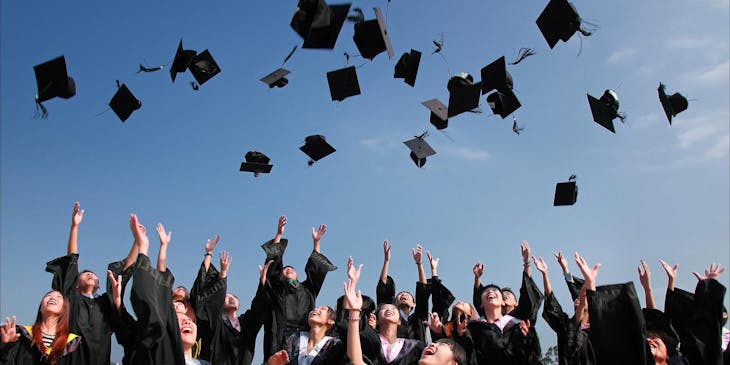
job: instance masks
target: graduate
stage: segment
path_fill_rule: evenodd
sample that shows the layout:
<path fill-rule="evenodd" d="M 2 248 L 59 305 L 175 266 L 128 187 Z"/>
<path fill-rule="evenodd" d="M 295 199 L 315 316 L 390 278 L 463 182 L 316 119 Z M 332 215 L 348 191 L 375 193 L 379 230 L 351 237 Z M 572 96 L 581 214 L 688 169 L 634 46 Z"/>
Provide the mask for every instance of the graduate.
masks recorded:
<path fill-rule="evenodd" d="M 274 238 L 261 246 L 266 254 L 265 263 L 273 261 L 268 270 L 266 283 L 271 286 L 267 300 L 271 311 L 264 315 L 264 358 L 268 359 L 272 355 L 283 348 L 285 339 L 294 333 L 308 328 L 308 313 L 314 309 L 316 300 L 328 272 L 337 269 L 326 256 L 320 254 L 320 241 L 326 232 L 326 225 L 322 224 L 317 229 L 312 228 L 313 249 L 308 259 L 305 269 L 307 276 L 306 280 L 300 281 L 295 269 L 290 266 L 283 266 L 283 257 L 288 244 L 288 239 L 282 239 L 283 232 L 287 221 L 285 216 L 281 216 L 278 221 L 277 232 Z"/>

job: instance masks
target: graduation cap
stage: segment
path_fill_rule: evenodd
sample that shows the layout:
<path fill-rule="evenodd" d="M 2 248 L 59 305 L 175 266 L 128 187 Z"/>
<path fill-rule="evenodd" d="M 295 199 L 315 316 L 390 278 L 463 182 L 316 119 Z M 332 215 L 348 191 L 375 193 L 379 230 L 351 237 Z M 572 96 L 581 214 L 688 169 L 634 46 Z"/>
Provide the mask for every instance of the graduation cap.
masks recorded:
<path fill-rule="evenodd" d="M 580 28 L 581 23 L 581 19 L 576 10 L 573 4 L 565 0 L 550 0 L 536 21 L 536 23 L 548 44 L 551 49 L 557 44 L 559 39 L 566 43 L 577 30 L 587 37 L 592 33 Z"/>
<path fill-rule="evenodd" d="M 448 127 L 448 110 L 447 106 L 437 99 L 430 99 L 421 103 L 431 111 L 430 116 L 430 120 L 431 124 L 435 126 L 439 131 Z"/>
<path fill-rule="evenodd" d="M 557 183 L 555 191 L 554 202 L 554 206 L 574 205 L 577 200 L 578 190 L 575 179 L 575 175 L 572 175 L 567 182 L 563 182 Z"/>
<path fill-rule="evenodd" d="M 421 57 L 421 52 L 411 49 L 410 53 L 404 53 L 396 64 L 394 68 L 394 78 L 403 78 L 405 83 L 413 87 L 415 83 Z"/>
<path fill-rule="evenodd" d="M 44 118 L 48 113 L 41 103 L 55 97 L 60 97 L 66 99 L 73 97 L 76 93 L 76 87 L 74 79 L 68 76 L 65 59 L 63 55 L 56 58 L 38 65 L 34 66 L 34 70 L 36 78 L 38 92 L 35 98 L 37 105 L 42 111 Z"/>
<path fill-rule="evenodd" d="M 411 150 L 410 157 L 417 167 L 421 168 L 426 162 L 426 158 L 437 153 L 435 151 L 428 143 L 424 142 L 427 132 L 413 138 L 413 139 L 403 142 L 407 147 Z"/>
<path fill-rule="evenodd" d="M 487 103 L 494 114 L 499 114 L 503 120 L 505 118 L 521 107 L 521 104 L 514 93 L 511 89 L 503 89 L 495 92 L 487 96 Z"/>
<path fill-rule="evenodd" d="M 616 93 L 612 90 L 605 90 L 600 99 L 597 99 L 591 95 L 587 94 L 589 105 L 595 122 L 599 124 L 613 133 L 615 133 L 613 119 L 620 118 L 622 123 L 626 116 L 618 111 L 619 107 L 618 99 Z"/>
<path fill-rule="evenodd" d="M 176 77 L 177 73 L 182 73 L 186 71 L 193 58 L 196 56 L 197 52 L 193 50 L 184 50 L 183 47 L 182 40 L 181 38 L 172 64 L 170 68 L 170 72 L 171 78 L 174 84 Z"/>
<path fill-rule="evenodd" d="M 266 155 L 260 152 L 256 151 L 250 151 L 246 153 L 245 158 L 246 161 L 242 163 L 240 167 L 240 171 L 251 172 L 255 174 L 253 175 L 257 178 L 260 173 L 269 173 L 274 165 L 269 164 L 270 160 Z"/>
<path fill-rule="evenodd" d="M 137 99 L 127 87 L 125 84 L 122 84 L 114 95 L 109 103 L 110 108 L 112 109 L 122 122 L 125 122 L 135 110 L 141 109 L 141 101 Z"/>
<path fill-rule="evenodd" d="M 327 72 L 327 77 L 332 101 L 341 101 L 348 97 L 361 94 L 356 70 L 354 66 L 350 66 L 345 68 L 333 71 Z"/>
<path fill-rule="evenodd" d="M 660 82 L 658 90 L 659 99 L 661 103 L 670 125 L 672 122 L 672 118 L 681 112 L 688 108 L 688 103 L 687 99 L 682 94 L 676 93 L 670 95 L 666 95 L 665 90 L 665 85 Z"/>
<path fill-rule="evenodd" d="M 513 81 L 511 76 L 506 69 L 506 64 L 504 56 L 503 56 L 481 69 L 482 94 L 486 94 L 492 90 L 498 90 L 513 89 Z"/>
<path fill-rule="evenodd" d="M 284 76 L 289 75 L 290 71 L 282 68 L 280 68 L 260 79 L 263 83 L 267 84 L 270 88 L 279 87 L 285 87 L 288 83 L 288 79 Z"/>
<path fill-rule="evenodd" d="M 341 29 L 349 11 L 351 4 L 329 5 L 323 0 L 299 0 L 297 10 L 292 18 L 290 25 L 304 40 L 302 48 L 323 49 L 333 49 L 335 45 Z"/>
<path fill-rule="evenodd" d="M 372 60 L 376 56 L 382 52 L 387 51 L 389 60 L 394 54 L 387 31 L 385 21 L 379 8 L 374 8 L 376 19 L 359 22 L 354 25 L 354 34 L 353 39 L 362 57 Z"/>
<path fill-rule="evenodd" d="M 479 99 L 481 95 L 481 82 L 474 84 L 472 76 L 466 73 L 462 73 L 451 78 L 447 84 L 447 88 L 449 91 L 448 116 L 449 118 L 460 114 L 464 112 L 473 110 L 477 108 L 479 103 Z"/>
<path fill-rule="evenodd" d="M 207 49 L 192 58 L 188 67 L 198 84 L 201 85 L 216 75 L 221 72 L 221 70 Z"/>
<path fill-rule="evenodd" d="M 311 166 L 315 162 L 335 152 L 337 150 L 329 144 L 326 140 L 325 136 L 321 135 L 311 135 L 305 138 L 305 144 L 299 149 L 311 158 L 307 163 Z"/>

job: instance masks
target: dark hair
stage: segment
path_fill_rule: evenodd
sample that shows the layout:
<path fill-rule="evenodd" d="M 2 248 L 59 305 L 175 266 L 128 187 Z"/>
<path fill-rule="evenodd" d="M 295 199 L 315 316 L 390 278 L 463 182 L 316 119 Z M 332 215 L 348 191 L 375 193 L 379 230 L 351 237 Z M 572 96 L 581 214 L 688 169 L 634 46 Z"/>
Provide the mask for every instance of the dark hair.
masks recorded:
<path fill-rule="evenodd" d="M 647 331 L 647 338 L 656 338 L 661 339 L 664 344 L 666 348 L 668 357 L 673 357 L 678 355 L 679 342 L 677 337 L 671 335 L 665 331 L 656 329 L 652 329 Z"/>
<path fill-rule="evenodd" d="M 452 339 L 447 338 L 442 338 L 434 342 L 438 343 L 442 343 L 448 346 L 452 350 L 454 361 L 459 365 L 467 365 L 467 359 L 466 352 L 462 346 L 458 343 Z"/>
<path fill-rule="evenodd" d="M 82 271 L 79 274 L 79 280 L 81 275 L 88 272 L 93 274 L 96 276 L 95 285 L 93 291 L 93 293 L 96 293 L 100 288 L 100 282 L 98 276 L 92 271 L 87 269 Z"/>
<path fill-rule="evenodd" d="M 501 293 L 502 291 L 502 289 L 498 286 L 495 284 L 487 284 L 487 285 L 483 287 L 479 294 L 479 296 L 480 300 L 482 296 L 485 291 L 490 288 L 494 288 Z"/>
<path fill-rule="evenodd" d="M 48 362 L 52 365 L 56 363 L 59 357 L 63 354 L 68 338 L 69 304 L 67 299 L 63 296 L 63 302 L 61 315 L 58 317 L 55 336 L 51 346 L 51 350 L 48 356 Z M 43 341 L 41 325 L 43 321 L 43 316 L 41 311 L 42 307 L 43 299 L 39 305 L 35 323 L 32 327 L 32 346 L 35 346 L 41 353 L 45 353 L 46 346 L 44 345 Z M 51 290 L 44 295 L 44 297 L 53 292 L 57 290 Z"/>
<path fill-rule="evenodd" d="M 510 288 L 509 287 L 505 287 L 501 289 L 501 292 L 508 292 L 512 294 L 514 296 L 516 296 L 514 291 Z"/>

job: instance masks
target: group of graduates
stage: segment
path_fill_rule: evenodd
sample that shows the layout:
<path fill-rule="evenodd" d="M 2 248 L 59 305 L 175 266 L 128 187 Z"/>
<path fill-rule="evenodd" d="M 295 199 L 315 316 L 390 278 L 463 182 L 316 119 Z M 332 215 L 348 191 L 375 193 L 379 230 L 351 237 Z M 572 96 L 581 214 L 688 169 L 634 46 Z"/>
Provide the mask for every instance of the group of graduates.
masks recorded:
<path fill-rule="evenodd" d="M 557 334 L 558 364 L 730 364 L 728 348 L 730 332 L 724 328 L 728 315 L 723 303 L 726 288 L 717 281 L 725 268 L 713 264 L 702 274 L 694 273 L 698 281 L 694 293 L 673 287 L 678 268 L 660 260 L 669 280 L 663 313 L 655 307 L 648 266 L 642 261 L 637 273 L 645 295 L 646 308 L 641 308 L 633 283 L 596 286 L 600 263 L 591 267 L 577 252 L 574 258 L 583 278 L 570 274 L 567 259 L 560 253 L 554 253 L 573 299 L 574 316 L 565 313 L 555 297 L 544 258 L 532 256 L 528 242 L 520 244 L 524 267 L 519 295 L 510 289 L 480 282 L 485 266 L 479 262 L 473 267 L 474 283 L 472 303 L 457 300 L 437 273 L 439 260 L 419 245 L 411 251 L 418 273 L 415 296 L 406 291 L 396 292 L 395 280 L 388 275 L 391 247 L 388 241 L 383 242 L 383 262 L 374 300 L 357 289 L 362 265 L 356 266 L 350 256 L 347 263 L 347 281 L 335 308 L 315 302 L 328 273 L 337 268 L 320 251 L 320 241 L 327 231 L 324 224 L 312 229 L 313 248 L 305 267 L 306 279 L 301 282 L 294 267 L 282 265 L 288 241 L 282 237 L 287 220 L 280 216 L 275 237 L 261 245 L 267 257 L 259 269 L 258 287 L 249 308 L 239 315 L 239 299 L 227 291 L 227 278 L 232 256 L 222 251 L 218 269 L 210 262 L 219 237 L 206 241 L 204 258 L 192 288 L 173 287 L 174 277 L 166 265 L 167 248 L 172 235 L 160 224 L 155 227 L 161 244 L 156 265 L 150 262 L 148 232 L 133 213 L 129 221 L 134 243 L 125 259 L 108 264 L 106 293 L 98 296 L 99 278 L 92 272 L 78 270 L 77 232 L 85 211 L 75 202 L 66 256 L 49 261 L 45 270 L 53 274 L 52 289 L 42 298 L 34 325 L 18 326 L 15 318 L 6 318 L 0 329 L 0 364 L 109 364 L 112 333 L 124 350 L 123 364 L 177 364 L 250 365 L 253 361 L 256 337 L 264 327 L 263 358 L 268 365 L 333 365 L 337 364 L 412 365 L 462 365 L 543 364 L 542 352 L 535 326 L 542 305 L 542 317 Z M 130 279 L 133 316 L 122 300 Z M 532 280 L 532 265 L 542 276 L 543 290 Z M 423 258 L 430 264 L 431 278 L 426 277 Z"/>

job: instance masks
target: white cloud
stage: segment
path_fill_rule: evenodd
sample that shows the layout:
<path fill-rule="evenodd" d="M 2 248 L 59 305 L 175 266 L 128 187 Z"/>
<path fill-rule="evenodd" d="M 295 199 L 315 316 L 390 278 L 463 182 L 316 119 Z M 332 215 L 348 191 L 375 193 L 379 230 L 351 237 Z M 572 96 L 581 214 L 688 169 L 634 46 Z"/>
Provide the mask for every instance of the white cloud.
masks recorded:
<path fill-rule="evenodd" d="M 608 58 L 606 62 L 606 63 L 611 64 L 616 64 L 632 56 L 636 53 L 636 50 L 632 48 L 625 48 L 613 52 Z"/>
<path fill-rule="evenodd" d="M 665 40 L 665 45 L 669 50 L 684 51 L 695 50 L 702 49 L 706 51 L 727 48 L 726 44 L 719 40 L 710 38 L 705 36 L 706 37 L 673 37 Z"/>
<path fill-rule="evenodd" d="M 724 83 L 728 81 L 730 74 L 730 60 L 725 60 L 725 61 L 699 74 L 698 77 L 699 80 L 707 82 L 722 82 Z"/>
<path fill-rule="evenodd" d="M 384 136 L 364 139 L 359 142 L 366 147 L 374 152 L 384 153 L 387 151 L 392 149 L 400 143 L 403 142 L 393 135 L 388 136 Z"/>
<path fill-rule="evenodd" d="M 673 123 L 680 131 L 677 137 L 677 145 L 684 150 L 696 157 L 697 162 L 702 162 L 708 160 L 726 158 L 730 153 L 729 145 L 730 131 L 727 121 L 729 117 L 727 110 L 719 110 L 715 111 L 708 111 L 698 117 L 682 119 L 680 124 L 678 119 Z"/>
<path fill-rule="evenodd" d="M 439 153 L 454 156 L 461 159 L 471 161 L 485 161 L 491 158 L 491 154 L 487 151 L 483 149 L 476 148 L 458 147 L 448 147 L 440 149 Z"/>
<path fill-rule="evenodd" d="M 628 121 L 632 126 L 641 127 L 645 127 L 650 126 L 656 124 L 661 121 L 664 116 L 657 113 L 651 113 L 649 114 L 642 115 L 636 118 L 629 119 Z"/>

